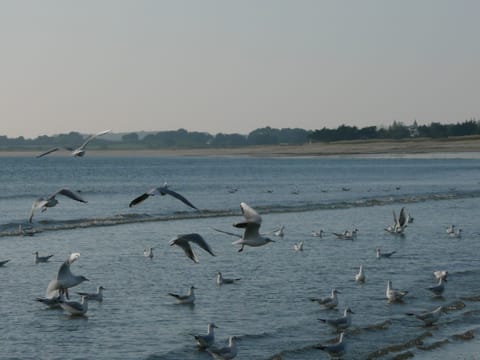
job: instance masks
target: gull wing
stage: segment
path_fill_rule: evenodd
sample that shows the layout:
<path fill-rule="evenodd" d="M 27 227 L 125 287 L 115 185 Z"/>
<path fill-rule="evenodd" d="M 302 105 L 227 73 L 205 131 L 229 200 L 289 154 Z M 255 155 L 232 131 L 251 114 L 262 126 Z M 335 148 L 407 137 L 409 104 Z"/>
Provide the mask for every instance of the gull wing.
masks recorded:
<path fill-rule="evenodd" d="M 73 276 L 70 270 L 70 265 L 74 262 L 80 257 L 80 253 L 72 253 L 64 262 L 60 267 L 57 275 L 57 279 L 59 279 L 65 277 Z"/>
<path fill-rule="evenodd" d="M 397 216 L 395 210 L 393 210 L 393 215 L 394 225 L 397 225 L 398 223 Z"/>
<path fill-rule="evenodd" d="M 248 205 L 246 203 L 242 202 L 240 205 L 240 207 L 242 211 L 242 213 L 248 223 L 256 223 L 261 224 L 262 220 L 261 216 L 252 208 Z"/>
<path fill-rule="evenodd" d="M 192 242 L 196 244 L 209 253 L 213 256 L 215 256 L 212 249 L 202 236 L 196 233 L 193 233 L 189 234 L 181 235 L 179 236 L 189 242 Z"/>
<path fill-rule="evenodd" d="M 187 239 L 186 239 L 181 235 L 173 239 L 169 242 L 170 246 L 177 245 L 182 248 L 185 253 L 187 256 L 189 258 L 196 263 L 198 263 L 199 262 L 190 244 Z"/>
<path fill-rule="evenodd" d="M 182 195 L 174 191 L 169 189 L 166 187 L 160 187 L 155 189 L 159 194 L 163 195 L 167 194 L 172 196 L 181 201 L 188 206 L 196 210 L 198 210 L 198 208 L 196 207 Z"/>
<path fill-rule="evenodd" d="M 130 202 L 129 207 L 132 207 L 138 204 L 147 199 L 150 195 L 147 193 L 145 193 L 137 197 Z"/>
<path fill-rule="evenodd" d="M 228 235 L 237 237 L 241 239 L 242 237 L 241 235 L 229 232 L 215 228 L 211 228 L 214 230 L 218 232 L 223 233 Z"/>
<path fill-rule="evenodd" d="M 407 218 L 406 214 L 405 209 L 403 206 L 400 212 L 398 222 L 399 226 L 403 227 L 406 223 L 407 222 Z"/>
<path fill-rule="evenodd" d="M 48 199 L 54 198 L 57 194 L 59 194 L 63 195 L 72 199 L 83 203 L 87 203 L 87 201 L 86 201 L 77 194 L 68 189 L 64 188 L 57 191 L 57 192 L 51 195 L 50 195 Z"/>
<path fill-rule="evenodd" d="M 103 135 L 110 132 L 112 130 L 106 130 L 101 132 L 100 132 L 96 134 L 92 135 L 86 139 L 82 145 L 76 150 L 79 150 L 84 149 L 88 143 L 96 137 L 99 136 Z"/>
<path fill-rule="evenodd" d="M 39 158 L 47 155 L 56 151 L 60 149 L 61 148 L 56 147 L 51 149 L 50 149 L 36 156 L 36 158 Z"/>

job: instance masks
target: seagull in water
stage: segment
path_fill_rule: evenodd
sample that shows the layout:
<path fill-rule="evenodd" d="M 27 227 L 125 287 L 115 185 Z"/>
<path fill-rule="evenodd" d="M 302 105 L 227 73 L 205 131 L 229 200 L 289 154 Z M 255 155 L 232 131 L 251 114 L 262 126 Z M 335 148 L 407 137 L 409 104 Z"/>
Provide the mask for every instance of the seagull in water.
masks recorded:
<path fill-rule="evenodd" d="M 346 349 L 346 344 L 344 341 L 344 332 L 341 332 L 340 335 L 338 342 L 334 343 L 335 344 L 321 345 L 317 346 L 316 348 L 322 350 L 326 352 L 331 356 L 334 357 L 338 357 L 343 355 Z"/>
<path fill-rule="evenodd" d="M 75 262 L 80 256 L 80 253 L 72 253 L 64 262 L 60 267 L 57 274 L 55 278 L 51 280 L 47 288 L 46 297 L 50 299 L 59 295 L 64 295 L 68 300 L 68 288 L 76 286 L 83 282 L 88 280 L 87 278 L 81 275 L 75 275 L 71 273 L 70 268 L 71 264 Z"/>
<path fill-rule="evenodd" d="M 397 290 L 392 288 L 392 283 L 389 279 L 387 282 L 386 296 L 389 302 L 400 301 L 402 301 L 403 297 L 408 294 L 408 291 L 403 291 Z"/>
<path fill-rule="evenodd" d="M 56 198 L 57 195 L 62 195 L 74 200 L 84 203 L 88 203 L 77 194 L 66 188 L 64 188 L 59 190 L 45 198 L 42 197 L 37 199 L 32 205 L 31 211 L 29 219 L 29 222 L 32 223 L 33 218 L 35 210 L 41 209 L 41 212 L 45 212 L 49 208 L 54 207 L 58 204 L 58 200 Z"/>
<path fill-rule="evenodd" d="M 304 242 L 303 241 L 299 241 L 301 242 L 294 244 L 294 247 L 293 247 L 295 251 L 303 251 L 303 246 Z"/>
<path fill-rule="evenodd" d="M 449 234 L 455 233 L 456 229 L 455 230 L 455 225 L 454 224 L 450 225 L 446 230 L 446 233 Z"/>
<path fill-rule="evenodd" d="M 284 236 L 284 232 L 285 226 L 282 225 L 278 230 L 274 231 L 274 235 L 279 237 L 283 237 Z"/>
<path fill-rule="evenodd" d="M 105 290 L 106 289 L 102 286 L 98 286 L 97 288 L 97 292 L 95 293 L 77 292 L 78 295 L 87 297 L 88 300 L 92 300 L 100 302 L 104 301 L 103 300 L 103 290 Z"/>
<path fill-rule="evenodd" d="M 317 237 L 322 238 L 323 236 L 324 231 L 322 229 L 318 231 L 316 230 L 312 230 L 312 235 L 313 237 Z"/>
<path fill-rule="evenodd" d="M 441 296 L 443 293 L 445 289 L 444 279 L 440 278 L 437 284 L 433 286 L 428 287 L 427 290 L 431 291 L 434 295 L 439 296 Z"/>
<path fill-rule="evenodd" d="M 333 233 L 338 239 L 343 240 L 355 240 L 357 237 L 358 229 L 355 228 L 354 230 L 346 230 L 342 233 Z"/>
<path fill-rule="evenodd" d="M 342 317 L 334 319 L 318 319 L 318 320 L 331 326 L 337 329 L 344 329 L 348 328 L 351 324 L 351 315 L 349 314 L 353 314 L 353 311 L 348 307 L 346 307 L 344 311 L 344 315 Z"/>
<path fill-rule="evenodd" d="M 0 262 L 0 267 L 4 266 L 6 264 L 11 260 L 9 259 L 1 261 Z"/>
<path fill-rule="evenodd" d="M 440 306 L 438 307 L 432 311 L 422 313 L 418 314 L 412 313 L 406 313 L 406 315 L 410 316 L 414 316 L 419 320 L 423 321 L 425 325 L 425 326 L 429 326 L 438 321 L 442 312 L 443 312 L 443 308 L 444 307 Z"/>
<path fill-rule="evenodd" d="M 458 229 L 453 232 L 448 234 L 452 238 L 461 238 L 462 236 L 462 229 Z"/>
<path fill-rule="evenodd" d="M 152 247 L 146 247 L 143 252 L 145 257 L 147 257 L 151 259 L 154 257 L 154 253 L 153 252 L 154 248 Z"/>
<path fill-rule="evenodd" d="M 209 323 L 208 326 L 207 334 L 205 335 L 193 335 L 196 341 L 199 348 L 201 349 L 205 349 L 213 345 L 214 343 L 215 338 L 214 333 L 214 328 L 219 328 L 213 323 Z"/>
<path fill-rule="evenodd" d="M 237 354 L 237 348 L 235 342 L 238 338 L 234 336 L 230 336 L 229 339 L 229 343 L 228 347 L 224 347 L 219 349 L 213 348 L 207 348 L 207 352 L 211 354 L 214 359 L 223 360 L 227 360 L 235 358 Z"/>
<path fill-rule="evenodd" d="M 393 210 L 393 220 L 394 220 L 393 224 L 384 229 L 386 230 L 386 231 L 393 234 L 403 234 L 403 233 L 409 222 L 409 217 L 404 207 L 402 207 L 398 219 L 395 210 Z"/>
<path fill-rule="evenodd" d="M 376 249 L 376 257 L 379 258 L 388 258 L 392 256 L 392 255 L 396 253 L 396 251 L 388 252 L 381 252 L 380 248 L 378 246 Z"/>
<path fill-rule="evenodd" d="M 365 282 L 365 276 L 363 268 L 363 265 L 360 265 L 359 270 L 359 271 L 355 276 L 355 280 L 357 283 L 361 283 Z"/>
<path fill-rule="evenodd" d="M 332 288 L 331 294 L 329 297 L 321 298 L 310 298 L 311 301 L 314 301 L 323 306 L 326 308 L 331 309 L 335 308 L 338 304 L 338 301 L 337 294 L 341 292 L 334 288 L 333 290 Z"/>
<path fill-rule="evenodd" d="M 208 244 L 203 238 L 202 236 L 196 233 L 192 233 L 188 234 L 179 235 L 173 239 L 169 242 L 170 246 L 176 245 L 182 248 L 186 255 L 197 264 L 199 262 L 197 257 L 193 251 L 190 243 L 194 243 L 196 244 L 209 253 L 213 256 L 215 256 L 211 248 Z"/>
<path fill-rule="evenodd" d="M 175 298 L 181 304 L 194 304 L 195 299 L 194 290 L 195 289 L 197 289 L 193 286 L 191 286 L 187 295 L 182 295 L 171 293 L 169 293 L 167 294 Z"/>
<path fill-rule="evenodd" d="M 448 271 L 444 270 L 438 270 L 433 272 L 434 277 L 438 280 L 443 279 L 445 281 L 447 281 L 448 273 Z"/>
<path fill-rule="evenodd" d="M 165 182 L 163 186 L 159 187 L 153 188 L 147 192 L 137 197 L 130 202 L 129 207 L 132 207 L 142 202 L 148 198 L 155 195 L 162 195 L 160 196 L 168 195 L 172 196 L 177 199 L 181 201 L 188 206 L 196 210 L 199 210 L 194 205 L 183 196 L 176 192 L 168 188 L 168 184 Z"/>
<path fill-rule="evenodd" d="M 37 251 L 33 253 L 34 255 L 34 263 L 36 264 L 40 263 L 44 263 L 48 262 L 51 257 L 53 257 L 53 255 L 41 256 L 37 255 L 40 253 Z"/>
<path fill-rule="evenodd" d="M 61 298 L 59 302 L 61 308 L 66 311 L 70 313 L 71 316 L 84 316 L 88 310 L 88 297 L 86 296 L 82 296 L 81 298 L 81 302 L 71 301 Z"/>
<path fill-rule="evenodd" d="M 239 278 L 224 278 L 221 272 L 218 272 L 217 274 L 216 281 L 217 285 L 230 284 L 232 284 L 236 282 L 242 280 Z"/>
<path fill-rule="evenodd" d="M 109 133 L 111 130 L 106 130 L 93 135 L 92 135 L 85 140 L 82 145 L 75 149 L 69 147 L 65 149 L 71 152 L 72 156 L 77 157 L 82 157 L 84 156 L 86 151 L 85 149 L 88 143 L 95 138 L 102 135 Z M 39 158 L 54 152 L 61 149 L 59 147 L 55 147 L 55 148 L 50 149 L 43 153 L 35 157 Z"/>
<path fill-rule="evenodd" d="M 241 248 L 237 251 L 242 252 L 245 246 L 249 246 L 254 247 L 262 246 L 274 241 L 269 238 L 264 236 L 259 233 L 260 225 L 261 227 L 262 220 L 261 216 L 252 208 L 248 205 L 246 203 L 242 202 L 240 206 L 242 213 L 245 219 L 245 221 L 234 223 L 233 226 L 239 228 L 245 228 L 243 236 L 236 234 L 217 229 L 213 229 L 215 230 L 229 235 L 235 236 L 241 238 L 238 240 L 233 242 L 232 244 L 237 245 L 241 245 Z"/>

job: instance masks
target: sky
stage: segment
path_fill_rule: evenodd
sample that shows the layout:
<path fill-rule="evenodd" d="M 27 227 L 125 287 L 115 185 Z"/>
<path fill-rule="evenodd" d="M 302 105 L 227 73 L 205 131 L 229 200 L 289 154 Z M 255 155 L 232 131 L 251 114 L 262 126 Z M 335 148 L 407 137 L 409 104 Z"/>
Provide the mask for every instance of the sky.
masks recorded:
<path fill-rule="evenodd" d="M 157 131 L 182 129 L 212 133 L 247 133 L 260 127 L 317 129 L 338 127 L 343 124 L 358 127 L 391 125 L 394 121 L 410 124 L 415 120 L 420 124 L 462 122 L 473 118 L 480 119 L 480 53 L 479 28 L 480 1 L 472 0 L 230 0 L 129 0 L 0 0 L 0 135 L 31 138 L 75 131 L 89 134 L 110 128 L 114 132 Z"/>

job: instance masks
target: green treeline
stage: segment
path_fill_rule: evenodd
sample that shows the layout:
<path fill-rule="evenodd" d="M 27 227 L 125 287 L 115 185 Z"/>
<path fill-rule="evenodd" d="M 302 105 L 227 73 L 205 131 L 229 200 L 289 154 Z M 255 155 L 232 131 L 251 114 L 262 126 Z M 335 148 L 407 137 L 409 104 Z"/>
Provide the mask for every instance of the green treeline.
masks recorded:
<path fill-rule="evenodd" d="M 112 138 L 113 134 L 96 138 L 89 144 L 89 148 L 96 149 L 163 149 L 186 148 L 216 148 L 239 147 L 261 145 L 300 145 L 312 142 L 330 142 L 346 140 L 393 139 L 402 139 L 414 137 L 432 138 L 436 139 L 480 134 L 480 121 L 474 119 L 455 124 L 442 124 L 433 122 L 429 125 L 419 125 L 415 122 L 407 126 L 400 122 L 395 122 L 388 127 L 380 127 L 372 126 L 361 128 L 354 126 L 342 125 L 335 129 L 306 130 L 298 128 L 284 128 L 280 129 L 268 127 L 255 129 L 247 135 L 218 133 L 214 135 L 204 132 L 190 132 L 184 129 L 180 129 L 172 131 L 162 131 L 155 133 L 149 133 L 141 137 L 138 133 L 134 132 Z M 24 137 L 12 138 L 5 136 L 0 136 L 0 149 L 9 150 L 43 150 L 53 147 L 75 147 L 83 143 L 85 136 L 77 132 L 52 136 L 43 135 L 33 139 L 25 139 Z"/>

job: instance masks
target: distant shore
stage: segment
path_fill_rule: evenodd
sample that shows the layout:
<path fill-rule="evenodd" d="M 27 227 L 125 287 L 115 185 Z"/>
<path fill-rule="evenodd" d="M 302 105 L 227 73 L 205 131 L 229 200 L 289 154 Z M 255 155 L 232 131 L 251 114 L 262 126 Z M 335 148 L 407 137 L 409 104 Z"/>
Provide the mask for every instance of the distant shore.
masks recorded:
<path fill-rule="evenodd" d="M 391 156 L 396 157 L 409 156 L 417 156 L 450 157 L 454 156 L 463 157 L 480 157 L 480 136 L 461 137 L 444 139 L 423 139 L 419 138 L 399 140 L 367 140 L 345 141 L 326 143 L 314 143 L 296 146 L 292 145 L 252 146 L 233 148 L 185 149 L 163 149 L 153 150 L 145 149 L 97 150 L 87 150 L 87 156 L 237 156 L 270 157 L 305 156 L 311 157 L 320 156 Z M 28 151 L 19 151 L 1 150 L 0 156 L 36 156 L 40 152 Z M 67 156 L 67 152 L 59 152 L 48 156 Z"/>

